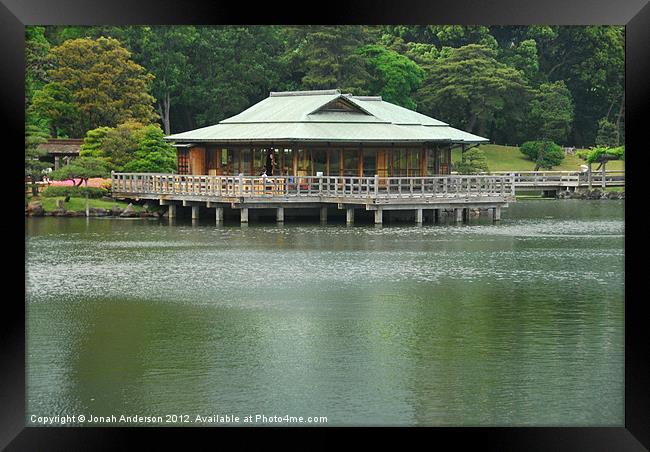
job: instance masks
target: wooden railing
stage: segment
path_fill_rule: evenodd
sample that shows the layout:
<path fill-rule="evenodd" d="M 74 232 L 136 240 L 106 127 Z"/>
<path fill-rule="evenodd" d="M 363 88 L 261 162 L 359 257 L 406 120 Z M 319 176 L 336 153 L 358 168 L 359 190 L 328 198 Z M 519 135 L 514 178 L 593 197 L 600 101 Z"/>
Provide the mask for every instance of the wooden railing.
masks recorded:
<path fill-rule="evenodd" d="M 471 175 L 420 177 L 385 177 L 315 176 L 222 176 L 139 173 L 112 173 L 112 192 L 118 194 L 195 195 L 213 197 L 304 197 L 386 198 L 443 197 L 449 198 L 489 196 L 514 196 L 513 175 Z"/>
<path fill-rule="evenodd" d="M 608 170 L 604 172 L 600 171 L 587 171 L 583 172 L 573 171 L 536 171 L 504 172 L 495 172 L 489 173 L 495 175 L 509 175 L 513 176 L 515 185 L 522 188 L 528 187 L 563 186 L 577 187 L 596 186 L 620 186 L 625 184 L 625 170 Z"/>

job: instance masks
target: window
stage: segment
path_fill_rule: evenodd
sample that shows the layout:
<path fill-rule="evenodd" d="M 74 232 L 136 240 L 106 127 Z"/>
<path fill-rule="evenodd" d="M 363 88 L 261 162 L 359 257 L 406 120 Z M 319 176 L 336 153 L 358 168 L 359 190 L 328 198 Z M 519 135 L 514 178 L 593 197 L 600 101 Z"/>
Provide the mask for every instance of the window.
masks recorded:
<path fill-rule="evenodd" d="M 318 172 L 322 172 L 322 175 L 327 175 L 327 150 L 312 150 L 313 156 L 314 174 L 315 176 Z"/>
<path fill-rule="evenodd" d="M 363 150 L 362 154 L 363 156 L 363 176 L 369 177 L 376 175 L 376 156 L 377 150 Z"/>
<path fill-rule="evenodd" d="M 189 165 L 188 148 L 177 148 L 177 156 L 178 170 L 178 174 L 189 174 Z"/>

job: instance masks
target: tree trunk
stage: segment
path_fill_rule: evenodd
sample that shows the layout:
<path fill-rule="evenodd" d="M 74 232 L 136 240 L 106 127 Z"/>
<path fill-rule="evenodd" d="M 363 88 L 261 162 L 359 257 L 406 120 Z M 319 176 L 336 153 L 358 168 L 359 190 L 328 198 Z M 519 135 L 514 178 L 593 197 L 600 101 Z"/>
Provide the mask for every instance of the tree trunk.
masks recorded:
<path fill-rule="evenodd" d="M 158 113 L 161 119 L 161 120 L 165 134 L 167 135 L 171 134 L 170 119 L 170 94 L 166 92 L 162 100 L 158 102 Z"/>
<path fill-rule="evenodd" d="M 468 125 L 468 130 L 471 134 L 473 131 L 478 118 L 478 114 L 476 113 L 472 113 L 469 120 Z"/>
<path fill-rule="evenodd" d="M 624 111 L 624 104 L 625 98 L 623 95 L 620 106 L 617 118 L 616 125 L 616 131 L 617 145 L 621 144 L 620 143 L 620 122 L 622 118 Z"/>

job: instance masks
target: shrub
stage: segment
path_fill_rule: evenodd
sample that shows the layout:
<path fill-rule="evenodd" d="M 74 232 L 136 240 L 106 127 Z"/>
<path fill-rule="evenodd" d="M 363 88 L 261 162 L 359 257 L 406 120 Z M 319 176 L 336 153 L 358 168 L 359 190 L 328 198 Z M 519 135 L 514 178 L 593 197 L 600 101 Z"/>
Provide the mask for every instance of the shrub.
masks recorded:
<path fill-rule="evenodd" d="M 535 163 L 535 171 L 542 169 L 552 169 L 552 167 L 560 164 L 565 156 L 563 149 L 558 145 L 551 141 L 530 141 L 522 144 L 520 148 L 520 151 Z"/>
<path fill-rule="evenodd" d="M 62 186 L 49 186 L 41 192 L 41 196 L 46 197 L 60 197 L 64 196 L 79 197 L 85 197 L 87 192 L 89 198 L 100 198 L 108 194 L 108 190 L 104 188 L 92 187 Z"/>
<path fill-rule="evenodd" d="M 455 164 L 454 170 L 461 174 L 475 174 L 489 171 L 487 163 L 487 159 L 483 151 L 477 148 L 473 148 L 465 153 L 465 161 Z"/>

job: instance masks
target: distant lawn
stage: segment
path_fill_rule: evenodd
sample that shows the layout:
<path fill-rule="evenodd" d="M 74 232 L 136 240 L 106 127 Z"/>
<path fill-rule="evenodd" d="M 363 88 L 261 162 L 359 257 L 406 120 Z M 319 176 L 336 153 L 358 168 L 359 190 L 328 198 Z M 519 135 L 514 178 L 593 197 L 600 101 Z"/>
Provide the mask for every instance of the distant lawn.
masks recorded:
<path fill-rule="evenodd" d="M 527 160 L 517 147 L 488 144 L 486 145 L 480 145 L 479 148 L 485 153 L 488 160 L 488 167 L 490 171 L 530 171 L 534 170 L 534 162 Z M 580 166 L 586 162 L 576 156 L 567 155 L 561 165 L 552 169 L 558 171 L 578 171 Z M 607 164 L 607 170 L 624 170 L 624 161 L 612 161 Z M 452 151 L 452 159 L 454 163 L 460 162 L 461 156 L 460 148 Z M 597 165 L 592 168 L 596 169 Z"/>
<path fill-rule="evenodd" d="M 118 201 L 107 201 L 100 199 L 89 199 L 89 207 L 94 208 L 110 209 L 115 205 L 123 209 L 128 206 L 128 202 Z M 86 199 L 82 197 L 71 197 L 69 201 L 64 204 L 66 210 L 70 211 L 85 212 L 85 205 Z M 64 197 L 39 197 L 34 199 L 40 201 L 45 211 L 48 212 L 57 210 L 56 201 L 64 199 Z M 143 207 L 133 204 L 134 210 L 139 212 L 143 210 Z"/>

